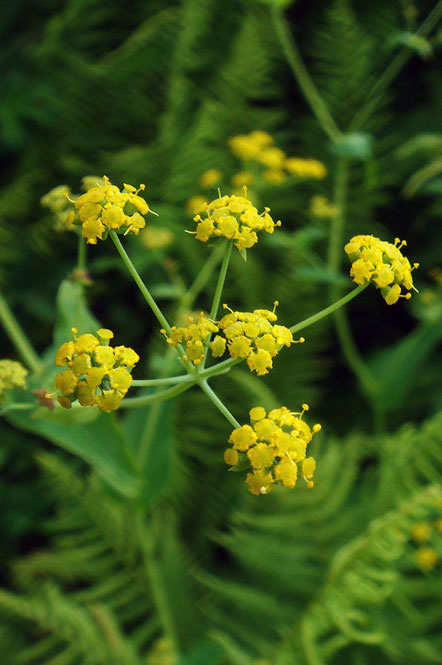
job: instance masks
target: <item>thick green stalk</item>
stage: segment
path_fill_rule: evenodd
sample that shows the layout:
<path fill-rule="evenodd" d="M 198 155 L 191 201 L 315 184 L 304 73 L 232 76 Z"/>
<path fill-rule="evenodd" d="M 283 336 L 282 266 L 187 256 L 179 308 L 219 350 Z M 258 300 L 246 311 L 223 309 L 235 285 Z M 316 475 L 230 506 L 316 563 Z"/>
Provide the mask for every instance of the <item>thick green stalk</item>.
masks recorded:
<path fill-rule="evenodd" d="M 315 86 L 303 62 L 294 40 L 281 9 L 277 7 L 272 7 L 270 11 L 275 31 L 287 60 L 291 68 L 297 82 L 322 128 L 332 141 L 336 142 L 341 138 L 342 134 L 329 112 L 323 100 Z"/>
<path fill-rule="evenodd" d="M 335 312 L 362 292 L 367 286 L 358 286 L 336 302 L 304 320 L 290 327 L 291 333 L 296 333 L 313 324 L 327 316 Z"/>
<path fill-rule="evenodd" d="M 43 365 L 38 355 L 31 344 L 29 340 L 16 319 L 8 304 L 0 293 L 0 320 L 11 341 L 24 362 L 33 372 L 38 373 L 43 370 Z"/>
<path fill-rule="evenodd" d="M 171 331 L 170 325 L 147 288 L 124 248 L 118 236 L 115 231 L 111 230 L 109 234 L 126 267 L 136 283 L 140 291 L 162 327 L 163 327 L 169 335 Z"/>
<path fill-rule="evenodd" d="M 203 391 L 216 407 L 233 426 L 235 428 L 240 427 L 240 423 L 237 421 L 224 404 L 212 389 L 211 389 L 206 380 L 202 380 L 197 383 Z"/>

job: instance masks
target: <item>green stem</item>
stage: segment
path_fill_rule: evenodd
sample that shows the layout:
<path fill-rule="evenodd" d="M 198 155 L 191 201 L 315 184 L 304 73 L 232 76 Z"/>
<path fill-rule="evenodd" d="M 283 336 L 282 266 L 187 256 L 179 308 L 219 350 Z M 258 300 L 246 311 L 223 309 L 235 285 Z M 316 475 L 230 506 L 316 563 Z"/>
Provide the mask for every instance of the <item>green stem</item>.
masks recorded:
<path fill-rule="evenodd" d="M 313 324 L 336 311 L 346 304 L 362 292 L 367 286 L 358 286 L 336 302 L 304 320 L 290 327 L 291 333 L 296 333 Z"/>
<path fill-rule="evenodd" d="M 224 248 L 224 254 L 218 278 L 209 318 L 213 321 L 215 321 L 217 316 L 228 267 L 233 246 L 233 240 L 228 240 Z M 197 368 L 197 373 L 201 373 L 204 369 L 207 357 L 211 335 L 210 333 L 205 341 L 206 348 L 203 361 Z"/>
<path fill-rule="evenodd" d="M 109 234 L 126 267 L 133 278 L 146 301 L 152 310 L 158 321 L 169 335 L 171 331 L 171 328 L 167 320 L 156 303 L 125 250 L 118 236 L 115 231 L 111 230 Z"/>
<path fill-rule="evenodd" d="M 38 355 L 31 344 L 31 343 L 19 324 L 5 299 L 0 293 L 0 320 L 11 341 L 24 362 L 33 372 L 38 373 L 42 371 L 43 365 Z"/>
<path fill-rule="evenodd" d="M 355 115 L 350 125 L 350 131 L 354 131 L 364 124 L 378 103 L 381 92 L 387 88 L 402 68 L 413 55 L 412 50 L 408 47 L 403 47 L 390 62 L 384 72 L 379 76 L 371 89 L 368 93 L 364 104 Z M 436 25 L 442 15 L 442 2 L 439 1 L 427 17 L 415 34 L 420 37 L 426 37 Z"/>
<path fill-rule="evenodd" d="M 217 315 L 227 272 L 228 267 L 233 246 L 233 240 L 228 240 L 224 250 L 224 254 L 216 287 L 210 315 L 211 320 L 216 320 Z"/>
<path fill-rule="evenodd" d="M 344 310 L 334 312 L 335 323 L 336 329 L 344 356 L 352 369 L 359 379 L 366 392 L 370 395 L 376 393 L 379 387 L 378 383 L 367 366 L 359 353 L 353 338 L 350 326 Z"/>
<path fill-rule="evenodd" d="M 190 382 L 194 381 L 193 375 L 187 374 L 188 375 L 183 375 L 171 377 L 166 377 L 154 379 L 149 379 L 133 380 L 131 386 L 134 387 L 151 387 L 164 385 L 169 384 L 174 384 Z"/>
<path fill-rule="evenodd" d="M 221 243 L 211 254 L 203 266 L 199 273 L 190 287 L 183 297 L 180 304 L 180 309 L 191 309 L 195 299 L 209 281 L 216 267 L 220 262 L 225 251 L 225 250 Z"/>
<path fill-rule="evenodd" d="M 240 423 L 237 421 L 224 404 L 212 389 L 211 389 L 206 380 L 202 380 L 197 382 L 202 390 L 212 402 L 231 424 L 236 428 L 240 427 Z"/>
<path fill-rule="evenodd" d="M 86 271 L 86 259 L 87 245 L 85 241 L 80 234 L 78 241 L 78 247 L 77 262 L 77 266 L 78 270 Z"/>
<path fill-rule="evenodd" d="M 232 367 L 241 362 L 243 359 L 234 358 L 230 358 L 226 360 L 218 363 L 204 370 L 199 373 L 199 377 L 206 379 L 219 375 L 223 374 L 229 371 Z"/>
<path fill-rule="evenodd" d="M 347 160 L 342 159 L 338 159 L 337 163 L 336 172 L 334 203 L 337 209 L 337 213 L 334 217 L 332 221 L 328 252 L 328 258 L 327 263 L 328 269 L 332 276 L 337 275 L 341 264 L 341 260 L 345 222 L 346 208 L 346 201 L 349 171 L 349 164 Z M 339 296 L 340 287 L 337 283 L 332 283 L 330 293 L 330 300 L 334 300 Z"/>
<path fill-rule="evenodd" d="M 281 9 L 273 6 L 270 11 L 275 31 L 287 60 L 291 68 L 296 80 L 318 121 L 326 134 L 335 142 L 341 138 L 342 134 L 329 112 L 323 100 L 315 86 L 302 60 Z"/>
<path fill-rule="evenodd" d="M 120 408 L 137 408 L 165 400 L 175 396 L 189 389 L 194 384 L 193 380 L 185 383 L 181 383 L 170 388 L 153 393 L 155 394 L 131 398 L 126 398 L 122 400 Z"/>
<path fill-rule="evenodd" d="M 343 239 L 345 224 L 349 169 L 349 162 L 344 159 L 338 159 L 337 163 L 334 200 L 337 211 L 332 223 L 328 255 L 328 268 L 331 274 L 338 274 L 341 262 Z M 353 371 L 366 391 L 372 395 L 377 389 L 377 382 L 368 368 L 358 350 L 354 341 L 351 329 L 345 311 L 332 305 L 337 335 L 346 361 Z M 334 299 L 341 293 L 341 285 L 333 283 L 330 290 L 330 299 Z M 362 286 L 361 290 L 366 287 Z"/>

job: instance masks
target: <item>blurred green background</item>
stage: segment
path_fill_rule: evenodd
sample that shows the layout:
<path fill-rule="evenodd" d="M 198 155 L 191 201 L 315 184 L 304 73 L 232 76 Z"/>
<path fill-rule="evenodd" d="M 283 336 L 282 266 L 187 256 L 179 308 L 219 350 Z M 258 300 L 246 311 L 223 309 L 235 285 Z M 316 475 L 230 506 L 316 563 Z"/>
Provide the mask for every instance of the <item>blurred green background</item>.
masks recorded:
<path fill-rule="evenodd" d="M 374 2 L 342 0 L 284 3 L 288 28 L 328 110 L 349 141 L 337 146 L 324 132 L 292 74 L 275 29 L 278 2 L 197 0 L 101 1 L 18 0 L 2 7 L 1 88 L 0 289 L 39 352 L 51 345 L 59 285 L 76 267 L 75 235 L 54 231 L 53 216 L 39 201 L 46 192 L 62 183 L 79 193 L 82 176 L 107 174 L 113 182 L 146 183 L 145 198 L 160 216 L 147 221 L 171 232 L 165 245 L 151 248 L 148 238 L 127 238 L 125 244 L 135 264 L 169 317 L 213 249 L 183 233 L 194 225 L 185 204 L 194 194 L 214 199 L 217 187 L 203 189 L 198 180 L 209 168 L 221 171 L 222 193 L 230 191 L 232 175 L 245 169 L 228 148 L 228 138 L 258 129 L 268 131 L 287 156 L 320 159 L 329 171 L 326 179 L 287 180 L 278 186 L 262 179 L 250 190 L 260 206 L 268 205 L 283 227 L 248 252 L 247 264 L 234 252 L 223 299 L 238 310 L 269 306 L 278 298 L 280 323 L 290 325 L 327 306 L 331 287 L 351 288 L 343 248 L 341 276 L 324 269 L 331 221 L 311 214 L 311 199 L 318 194 L 334 200 L 336 166 L 344 151 L 351 165 L 344 244 L 355 233 L 371 233 L 391 242 L 397 235 L 409 242 L 403 253 L 421 266 L 414 276 L 420 294 L 389 308 L 372 287 L 348 306 L 356 346 L 379 382 L 379 394 L 369 396 L 349 369 L 330 318 L 305 331 L 306 343 L 283 352 L 271 373 L 259 381 L 241 367 L 216 381 L 217 390 L 241 423 L 254 404 L 298 406 L 305 401 L 324 428 L 314 451 L 319 466 L 315 490 L 301 488 L 257 498 L 248 495 L 241 474 L 228 474 L 221 457 L 231 428 L 194 389 L 164 409 L 163 428 L 156 431 L 159 447 L 168 449 L 158 465 L 159 489 L 149 510 L 148 546 L 131 522 L 132 511 L 85 464 L 39 436 L 23 433 L 5 418 L 0 425 L 2 572 L 0 652 L 11 665 L 172 665 L 248 663 L 297 664 L 442 663 L 440 623 L 442 612 L 441 563 L 420 564 L 415 551 L 424 546 L 442 556 L 440 519 L 441 425 L 441 358 L 436 353 L 441 334 L 442 96 L 440 59 L 442 6 L 433 0 Z M 142 357 L 136 378 L 160 373 L 165 345 L 154 320 L 108 241 L 87 249 L 90 284 L 84 288 L 91 311 L 123 344 L 135 348 Z M 215 277 L 198 297 L 196 309 L 210 309 Z M 0 330 L 1 358 L 18 357 L 7 336 Z M 431 535 L 419 541 L 411 530 L 422 522 L 431 525 Z M 135 418 L 126 428 L 133 433 L 142 425 Z"/>

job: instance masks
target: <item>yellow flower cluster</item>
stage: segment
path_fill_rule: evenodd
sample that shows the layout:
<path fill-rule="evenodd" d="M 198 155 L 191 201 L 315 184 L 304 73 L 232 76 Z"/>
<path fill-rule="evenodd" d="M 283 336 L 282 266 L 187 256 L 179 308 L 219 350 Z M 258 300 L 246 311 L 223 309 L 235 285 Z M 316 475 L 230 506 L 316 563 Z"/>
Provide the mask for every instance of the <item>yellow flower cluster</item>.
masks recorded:
<path fill-rule="evenodd" d="M 313 159 L 304 159 L 292 157 L 287 158 L 284 152 L 275 146 L 273 138 L 266 132 L 257 130 L 245 135 L 238 135 L 229 139 L 228 144 L 233 154 L 243 162 L 257 162 L 267 169 L 262 174 L 263 178 L 272 184 L 278 185 L 284 182 L 289 174 L 299 178 L 306 178 L 323 179 L 327 174 L 327 170 L 321 162 Z"/>
<path fill-rule="evenodd" d="M 69 366 L 57 375 L 55 381 L 57 389 L 63 394 L 56 397 L 61 406 L 69 409 L 74 401 L 78 400 L 82 406 L 90 406 L 97 405 L 100 410 L 108 412 L 118 409 L 132 382 L 131 372 L 134 366 L 139 360 L 138 354 L 130 348 L 123 346 L 111 347 L 108 342 L 114 337 L 113 332 L 107 329 L 101 329 L 97 331 L 97 337 L 89 333 L 78 335 L 77 328 L 72 328 L 75 341 L 69 341 L 61 345 L 57 351 L 55 361 L 56 367 Z"/>
<path fill-rule="evenodd" d="M 49 208 L 54 215 L 55 229 L 59 231 L 73 230 L 73 226 L 76 216 L 66 195 L 71 196 L 71 191 L 69 187 L 64 185 L 59 186 L 54 188 L 41 198 L 40 202 L 44 206 Z"/>
<path fill-rule="evenodd" d="M 277 354 L 281 346 L 289 346 L 295 342 L 289 329 L 284 326 L 272 324 L 278 319 L 274 311 L 279 302 L 275 301 L 273 311 L 262 309 L 256 309 L 253 313 L 232 311 L 221 319 L 218 324 L 226 339 L 217 335 L 211 345 L 211 350 L 214 357 L 220 357 L 224 352 L 227 340 L 228 351 L 231 357 L 246 359 L 250 371 L 254 371 L 260 376 L 266 374 L 273 365 L 272 360 Z M 298 342 L 303 342 L 305 338 L 301 338 Z M 224 308 L 229 309 L 225 303 Z"/>
<path fill-rule="evenodd" d="M 338 213 L 338 208 L 333 204 L 325 197 L 320 195 L 316 195 L 311 199 L 310 206 L 310 212 L 313 216 L 318 217 L 327 218 L 331 218 L 335 217 Z"/>
<path fill-rule="evenodd" d="M 274 222 L 269 214 L 270 208 L 265 208 L 263 213 L 259 214 L 257 210 L 248 199 L 243 196 L 233 195 L 229 196 L 221 196 L 210 203 L 201 205 L 207 216 L 203 219 L 199 213 L 193 218 L 197 223 L 196 239 L 206 243 L 210 238 L 221 236 L 235 241 L 234 243 L 238 250 L 250 248 L 258 242 L 257 231 L 265 231 L 271 235 L 276 227 L 281 226 L 281 221 Z"/>
<path fill-rule="evenodd" d="M 28 372 L 20 362 L 7 359 L 0 360 L 0 401 L 5 397 L 6 392 L 16 387 L 25 387 L 25 378 Z"/>
<path fill-rule="evenodd" d="M 440 538 L 439 534 L 442 533 L 442 518 L 439 517 L 433 521 L 427 521 L 415 523 L 410 530 L 410 536 L 413 541 L 418 544 L 418 548 L 414 552 L 415 561 L 418 567 L 425 571 L 432 571 L 437 565 L 440 558 L 438 551 L 439 550 Z"/>
<path fill-rule="evenodd" d="M 291 175 L 301 178 L 323 179 L 327 174 L 327 170 L 323 163 L 313 159 L 293 158 L 295 157 L 286 159 L 284 166 Z"/>
<path fill-rule="evenodd" d="M 205 316 L 201 311 L 197 321 L 191 316 L 188 317 L 188 325 L 179 327 L 173 326 L 169 337 L 165 329 L 160 330 L 165 336 L 168 344 L 175 346 L 180 344 L 184 345 L 186 351 L 183 360 L 190 361 L 195 365 L 199 365 L 203 361 L 205 353 L 205 342 L 210 334 L 219 330 L 217 325 Z"/>
<path fill-rule="evenodd" d="M 207 189 L 211 188 L 220 183 L 222 176 L 221 170 L 213 169 L 209 169 L 200 176 L 199 183 L 202 189 Z"/>
<path fill-rule="evenodd" d="M 174 239 L 174 233 L 169 229 L 162 227 L 150 225 L 148 228 L 144 229 L 140 235 L 141 244 L 148 249 L 161 249 L 170 245 Z"/>
<path fill-rule="evenodd" d="M 96 244 L 98 239 L 103 239 L 103 235 L 109 230 L 113 230 L 126 234 L 130 232 L 137 235 L 141 229 L 145 227 L 145 220 L 143 216 L 149 213 L 155 214 L 149 207 L 146 201 L 138 194 L 146 188 L 143 184 L 137 189 L 131 185 L 125 184 L 122 191 L 116 186 L 111 184 L 108 178 L 104 177 L 104 183 L 89 188 L 87 192 L 76 199 L 75 206 L 77 208 L 82 229 L 82 235 L 89 244 Z"/>
<path fill-rule="evenodd" d="M 394 244 L 383 241 L 371 235 L 359 235 L 352 238 L 344 249 L 352 263 L 350 274 L 354 282 L 360 285 L 365 285 L 372 281 L 380 291 L 388 305 L 396 303 L 400 297 L 411 298 L 411 293 L 401 294 L 401 286 L 409 291 L 414 288 L 411 272 L 420 264 L 410 265 L 409 261 L 400 250 L 407 243 L 396 238 Z"/>
<path fill-rule="evenodd" d="M 244 425 L 234 430 L 230 435 L 229 442 L 232 446 L 225 451 L 224 458 L 226 463 L 232 467 L 247 457 L 253 471 L 247 474 L 246 480 L 250 492 L 255 495 L 266 494 L 279 482 L 283 486 L 293 488 L 296 484 L 299 467 L 308 487 L 313 487 L 313 476 L 316 466 L 315 458 L 306 456 L 307 447 L 315 433 L 322 429 L 318 423 L 311 428 L 301 417 L 309 407 L 303 403 L 301 413 L 292 413 L 285 407 L 274 409 L 267 414 L 263 407 L 254 407 L 249 411 L 251 425 Z"/>
<path fill-rule="evenodd" d="M 232 176 L 231 181 L 232 186 L 239 189 L 253 185 L 255 178 L 253 174 L 248 171 L 242 171 L 237 173 Z"/>

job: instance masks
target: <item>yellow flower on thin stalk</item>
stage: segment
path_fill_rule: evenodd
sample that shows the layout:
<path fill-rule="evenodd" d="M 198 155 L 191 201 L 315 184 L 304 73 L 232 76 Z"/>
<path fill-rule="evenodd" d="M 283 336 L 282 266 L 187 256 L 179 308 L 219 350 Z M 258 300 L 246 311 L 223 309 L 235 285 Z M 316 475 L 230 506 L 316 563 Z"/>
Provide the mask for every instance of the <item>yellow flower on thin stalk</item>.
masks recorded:
<path fill-rule="evenodd" d="M 125 183 L 122 191 L 116 186 L 112 184 L 105 175 L 103 178 L 104 184 L 97 183 L 96 186 L 91 187 L 74 201 L 82 228 L 82 235 L 89 244 L 96 244 L 98 239 L 102 240 L 110 229 L 125 234 L 132 233 L 136 235 L 144 228 L 146 223 L 144 217 L 147 213 L 155 214 L 144 199 L 138 194 L 146 188 L 143 184 L 137 189 L 131 185 Z"/>
<path fill-rule="evenodd" d="M 284 326 L 275 324 L 277 317 L 275 310 L 279 301 L 275 301 L 273 310 L 257 309 L 252 312 L 240 312 L 232 310 L 219 321 L 218 325 L 224 336 L 227 343 L 228 352 L 232 358 L 239 358 L 246 359 L 250 371 L 254 371 L 260 376 L 265 374 L 274 366 L 272 361 L 283 345 L 288 347 L 293 343 L 303 343 L 305 338 L 295 341 L 290 330 Z M 222 356 L 220 341 L 221 337 L 217 336 L 210 345 L 214 357 Z M 229 309 L 225 303 L 224 309 Z"/>
<path fill-rule="evenodd" d="M 197 229 L 194 236 L 202 242 L 207 242 L 210 238 L 223 237 L 233 241 L 238 250 L 250 248 L 258 242 L 257 232 L 264 231 L 272 235 L 275 228 L 281 225 L 280 221 L 275 222 L 269 214 L 270 208 L 265 207 L 263 212 L 259 214 L 257 208 L 244 196 L 231 195 L 221 196 L 204 206 L 205 218 L 198 214 L 193 218 L 197 224 Z"/>
<path fill-rule="evenodd" d="M 224 460 L 230 466 L 234 467 L 241 459 L 248 459 L 251 469 L 246 478 L 250 493 L 257 495 L 269 493 L 276 484 L 291 488 L 295 486 L 299 472 L 309 487 L 313 487 L 313 477 L 316 466 L 315 458 L 307 456 L 307 448 L 314 434 L 322 428 L 318 423 L 311 428 L 303 419 L 304 412 L 309 409 L 308 404 L 302 404 L 302 412 L 294 413 L 285 407 L 274 409 L 267 413 L 261 405 L 250 410 L 250 425 L 244 425 L 233 430 L 229 439 L 231 446 L 225 451 Z"/>
<path fill-rule="evenodd" d="M 353 237 L 345 247 L 345 251 L 352 263 L 350 274 L 354 282 L 362 286 L 373 282 L 380 291 L 388 305 L 396 303 L 400 297 L 411 299 L 411 293 L 402 294 L 402 288 L 408 291 L 413 290 L 417 291 L 413 284 L 412 271 L 418 267 L 418 263 L 411 265 L 409 261 L 401 252 L 401 248 L 406 245 L 406 241 L 401 241 L 396 237 L 394 244 L 389 243 L 371 235 L 358 235 Z"/>
<path fill-rule="evenodd" d="M 74 340 L 63 343 L 56 352 L 55 363 L 57 367 L 68 366 L 55 377 L 56 387 L 61 394 L 56 399 L 63 408 L 71 408 L 73 402 L 78 401 L 81 406 L 97 406 L 100 410 L 108 412 L 117 409 L 132 383 L 131 371 L 139 360 L 139 356 L 133 349 L 124 346 L 110 347 L 110 340 L 114 337 L 113 332 L 107 329 L 99 329 L 96 336 L 89 333 L 78 335 L 77 328 L 72 328 Z"/>

